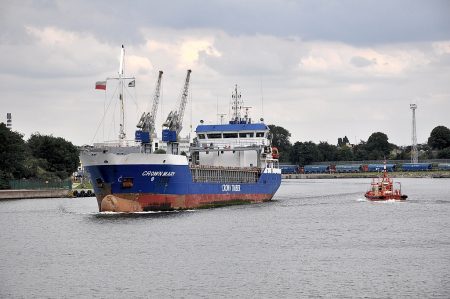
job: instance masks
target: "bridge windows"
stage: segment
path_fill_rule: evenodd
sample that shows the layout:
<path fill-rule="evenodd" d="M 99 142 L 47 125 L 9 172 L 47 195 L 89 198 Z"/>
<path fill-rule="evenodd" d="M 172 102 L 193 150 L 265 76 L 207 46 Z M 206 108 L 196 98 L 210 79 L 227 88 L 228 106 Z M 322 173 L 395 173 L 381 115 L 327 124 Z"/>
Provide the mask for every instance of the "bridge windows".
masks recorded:
<path fill-rule="evenodd" d="M 208 133 L 207 135 L 208 139 L 218 139 L 222 138 L 222 134 L 220 133 Z"/>
<path fill-rule="evenodd" d="M 239 133 L 239 137 L 242 138 L 252 138 L 254 137 L 254 133 L 252 132 L 246 132 L 242 133 Z"/>
<path fill-rule="evenodd" d="M 238 133 L 223 133 L 223 138 L 236 138 L 238 137 Z"/>

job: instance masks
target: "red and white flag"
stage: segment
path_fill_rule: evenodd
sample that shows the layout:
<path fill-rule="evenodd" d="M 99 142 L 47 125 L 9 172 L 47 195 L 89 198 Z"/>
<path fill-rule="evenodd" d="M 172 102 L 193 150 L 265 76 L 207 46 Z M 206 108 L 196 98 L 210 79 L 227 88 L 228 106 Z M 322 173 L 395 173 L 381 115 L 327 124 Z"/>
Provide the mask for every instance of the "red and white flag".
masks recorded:
<path fill-rule="evenodd" d="M 106 90 L 106 81 L 97 81 L 95 85 L 95 89 Z"/>

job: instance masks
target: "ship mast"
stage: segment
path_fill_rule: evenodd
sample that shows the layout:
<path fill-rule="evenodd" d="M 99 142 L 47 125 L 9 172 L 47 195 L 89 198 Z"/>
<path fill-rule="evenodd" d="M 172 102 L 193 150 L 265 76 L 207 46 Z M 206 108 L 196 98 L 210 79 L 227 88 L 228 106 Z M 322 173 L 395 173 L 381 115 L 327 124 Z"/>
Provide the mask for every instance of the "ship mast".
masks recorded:
<path fill-rule="evenodd" d="M 119 79 L 119 88 L 120 92 L 119 97 L 120 105 L 121 109 L 120 124 L 119 139 L 119 143 L 122 143 L 126 136 L 124 127 L 125 123 L 124 100 L 123 102 L 124 85 L 123 81 L 124 69 L 124 56 L 125 52 L 123 44 L 121 50 L 120 64 L 118 77 Z"/>
<path fill-rule="evenodd" d="M 116 77 L 110 77 L 106 78 L 107 82 L 109 80 L 118 80 L 119 82 L 119 90 L 120 112 L 120 116 L 119 141 L 119 146 L 123 146 L 124 145 L 124 141 L 126 137 L 125 128 L 125 122 L 124 99 L 124 89 L 125 85 L 124 80 L 135 80 L 135 77 L 125 76 L 124 73 L 124 62 L 125 52 L 123 44 L 121 48 L 120 63 L 119 67 L 118 76 Z"/>

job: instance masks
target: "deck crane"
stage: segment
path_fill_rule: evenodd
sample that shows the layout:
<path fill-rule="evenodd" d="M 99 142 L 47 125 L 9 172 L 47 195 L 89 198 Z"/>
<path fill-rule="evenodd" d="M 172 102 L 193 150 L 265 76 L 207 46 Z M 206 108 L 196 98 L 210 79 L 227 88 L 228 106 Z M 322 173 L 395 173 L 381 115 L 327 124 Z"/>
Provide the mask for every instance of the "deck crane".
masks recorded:
<path fill-rule="evenodd" d="M 167 152 L 173 154 L 178 154 L 178 145 L 179 135 L 182 129 L 183 119 L 185 108 L 187 101 L 188 92 L 191 70 L 187 70 L 187 74 L 182 92 L 181 99 L 177 110 L 176 108 L 169 113 L 166 120 L 163 124 L 162 140 L 167 143 Z"/>
<path fill-rule="evenodd" d="M 152 107 L 151 112 L 143 112 L 143 113 L 137 125 L 140 130 L 136 131 L 136 139 L 142 143 L 144 153 L 145 152 L 152 152 L 153 150 L 152 148 L 153 138 L 155 131 L 155 121 L 158 107 L 159 103 L 161 84 L 162 79 L 163 71 L 159 71 L 159 74 L 154 93 Z"/>

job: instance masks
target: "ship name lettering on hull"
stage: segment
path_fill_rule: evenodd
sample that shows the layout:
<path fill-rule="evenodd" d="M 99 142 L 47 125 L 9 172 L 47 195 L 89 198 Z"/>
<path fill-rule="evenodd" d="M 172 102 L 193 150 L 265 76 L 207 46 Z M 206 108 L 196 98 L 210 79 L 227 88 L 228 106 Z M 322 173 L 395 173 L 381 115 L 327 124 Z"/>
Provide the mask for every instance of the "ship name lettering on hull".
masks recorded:
<path fill-rule="evenodd" d="M 223 184 L 222 187 L 222 192 L 240 192 L 240 185 L 235 185 Z"/>
<path fill-rule="evenodd" d="M 143 171 L 142 176 L 144 177 L 148 176 L 157 177 L 171 177 L 175 175 L 175 172 L 173 171 Z"/>

